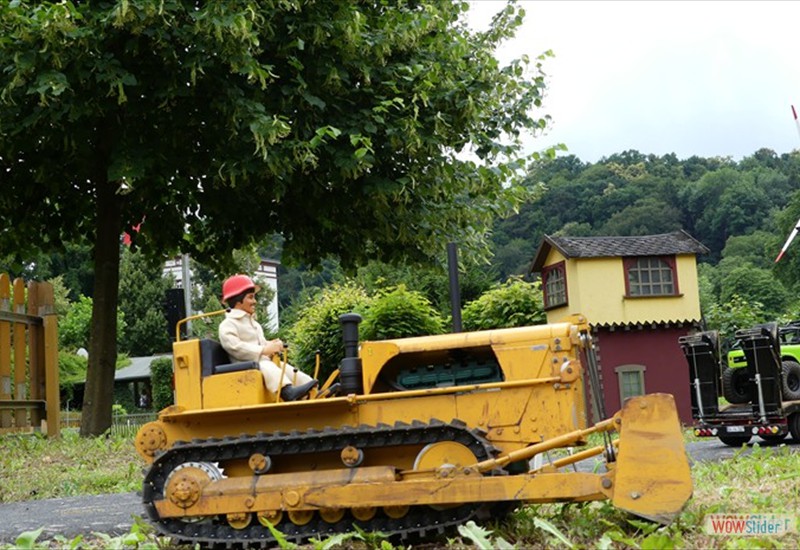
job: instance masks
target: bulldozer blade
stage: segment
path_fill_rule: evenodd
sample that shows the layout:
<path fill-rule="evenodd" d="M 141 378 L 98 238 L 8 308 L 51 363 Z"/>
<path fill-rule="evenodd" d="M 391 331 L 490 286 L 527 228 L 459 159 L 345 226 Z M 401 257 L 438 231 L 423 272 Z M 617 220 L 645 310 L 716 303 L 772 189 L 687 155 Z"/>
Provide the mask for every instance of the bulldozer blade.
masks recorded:
<path fill-rule="evenodd" d="M 668 394 L 651 394 L 628 399 L 619 415 L 620 425 L 619 445 L 612 500 L 615 507 L 652 521 L 668 524 L 678 515 L 692 494 L 693 489 L 690 468 L 684 445 L 680 424 L 673 396 Z"/>

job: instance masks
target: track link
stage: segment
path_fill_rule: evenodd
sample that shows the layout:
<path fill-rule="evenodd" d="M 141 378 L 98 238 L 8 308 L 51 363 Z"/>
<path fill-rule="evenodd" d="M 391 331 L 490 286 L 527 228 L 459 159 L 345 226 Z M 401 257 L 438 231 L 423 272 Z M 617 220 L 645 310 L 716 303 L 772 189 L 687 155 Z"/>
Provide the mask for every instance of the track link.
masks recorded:
<path fill-rule="evenodd" d="M 350 445 L 363 449 L 427 444 L 445 441 L 455 441 L 468 447 L 479 461 L 496 456 L 497 450 L 485 437 L 484 431 L 469 428 L 462 421 L 454 420 L 448 423 L 433 420 L 427 423 L 418 421 L 406 424 L 330 428 L 301 432 L 242 435 L 234 438 L 195 440 L 191 442 L 177 442 L 173 447 L 156 458 L 145 476 L 143 491 L 143 503 L 148 516 L 160 532 L 179 542 L 226 548 L 259 547 L 274 546 L 275 541 L 269 529 L 254 521 L 244 529 L 233 529 L 224 519 L 210 518 L 192 524 L 175 518 L 159 518 L 154 502 L 164 498 L 165 483 L 171 471 L 184 462 L 220 462 L 247 458 L 257 452 L 274 457 L 297 455 L 300 462 L 303 455 L 338 450 Z M 276 527 L 290 541 L 301 543 L 313 537 L 321 539 L 332 534 L 353 531 L 353 524 L 368 532 L 379 532 L 399 540 L 418 539 L 441 533 L 472 518 L 482 519 L 491 515 L 491 503 L 465 505 L 441 510 L 425 506 L 412 506 L 402 518 L 391 518 L 380 511 L 369 521 L 356 520 L 349 511 L 337 523 L 326 523 L 317 512 L 311 521 L 304 525 L 296 525 L 285 517 Z M 502 469 L 490 475 L 506 473 Z"/>

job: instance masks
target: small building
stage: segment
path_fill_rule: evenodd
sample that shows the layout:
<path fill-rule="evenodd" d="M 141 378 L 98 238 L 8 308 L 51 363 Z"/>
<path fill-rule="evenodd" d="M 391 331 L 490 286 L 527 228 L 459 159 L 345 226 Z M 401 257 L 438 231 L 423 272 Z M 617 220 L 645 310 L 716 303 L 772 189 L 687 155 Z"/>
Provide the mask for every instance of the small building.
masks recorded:
<path fill-rule="evenodd" d="M 140 357 L 130 357 L 130 364 L 115 371 L 114 382 L 114 402 L 124 406 L 129 413 L 133 413 L 151 409 L 152 402 L 151 364 L 154 360 L 166 357 L 172 359 L 171 353 L 152 356 Z M 85 380 L 75 384 L 71 394 L 62 397 L 68 408 L 74 409 L 82 406 L 85 387 Z"/>
<path fill-rule="evenodd" d="M 584 314 L 591 324 L 598 361 L 600 388 L 607 414 L 613 414 L 627 398 L 647 393 L 665 392 L 674 395 L 681 421 L 691 423 L 691 407 L 687 369 L 677 338 L 699 329 L 701 320 L 696 255 L 708 253 L 707 248 L 684 231 L 657 235 L 616 237 L 567 237 L 545 236 L 532 263 L 531 272 L 540 273 L 548 322 L 554 322 L 573 314 Z"/>
<path fill-rule="evenodd" d="M 130 358 L 131 364 L 116 371 L 114 379 L 115 393 L 115 397 L 124 396 L 126 402 L 132 402 L 137 409 L 149 409 L 152 404 L 151 365 L 153 361 L 162 357 L 171 358 L 171 354 L 164 354 L 155 356 L 141 357 L 134 357 Z"/>

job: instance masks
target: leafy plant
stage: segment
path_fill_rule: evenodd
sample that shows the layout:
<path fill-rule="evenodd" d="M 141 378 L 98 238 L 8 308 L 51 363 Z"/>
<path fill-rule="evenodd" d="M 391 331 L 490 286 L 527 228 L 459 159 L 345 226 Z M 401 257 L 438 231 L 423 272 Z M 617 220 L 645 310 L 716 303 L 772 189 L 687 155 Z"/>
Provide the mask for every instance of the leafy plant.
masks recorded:
<path fill-rule="evenodd" d="M 18 536 L 15 542 L 17 548 L 24 550 L 27 550 L 36 548 L 36 541 L 43 532 L 43 527 L 35 530 L 31 531 L 24 532 Z"/>
<path fill-rule="evenodd" d="M 466 305 L 462 314 L 463 323 L 466 330 L 483 330 L 533 325 L 545 323 L 546 319 L 543 307 L 543 300 L 540 282 L 528 283 L 519 278 L 510 278 L 506 282 L 494 285 L 491 289 L 475 300 Z"/>
<path fill-rule="evenodd" d="M 289 332 L 290 360 L 293 364 L 308 373 L 313 373 L 316 351 L 319 350 L 321 359 L 320 379 L 324 380 L 336 369 L 344 354 L 341 325 L 339 319 L 340 315 L 351 312 L 364 312 L 371 301 L 364 289 L 350 282 L 335 284 L 307 298 L 298 309 L 296 322 Z"/>
<path fill-rule="evenodd" d="M 516 547 L 500 537 L 496 537 L 490 538 L 492 532 L 477 525 L 474 521 L 470 520 L 464 525 L 458 526 L 458 532 L 464 537 L 470 539 L 480 550 L 491 550 L 495 549 L 502 550 L 509 550 Z"/>
<path fill-rule="evenodd" d="M 89 345 L 93 301 L 91 297 L 81 296 L 78 301 L 72 304 L 63 318 L 59 322 L 59 347 L 68 350 L 76 350 L 80 348 L 88 349 Z M 117 342 L 121 341 L 125 328 L 125 317 L 121 311 L 117 311 Z"/>
<path fill-rule="evenodd" d="M 266 522 L 266 526 L 269 530 L 280 548 L 283 550 L 294 550 L 298 547 L 296 544 L 288 540 L 282 532 L 275 527 L 269 522 Z"/>
<path fill-rule="evenodd" d="M 366 340 L 380 340 L 442 333 L 444 329 L 444 321 L 428 300 L 421 293 L 408 290 L 404 284 L 399 286 L 379 291 L 373 298 L 366 309 L 360 331 L 361 337 Z"/>
<path fill-rule="evenodd" d="M 164 537 L 157 537 L 154 533 L 153 528 L 136 515 L 128 532 L 115 536 L 104 533 L 94 532 L 90 535 L 78 535 L 72 539 L 68 539 L 61 535 L 56 535 L 50 540 L 39 540 L 44 528 L 28 531 L 20 534 L 13 545 L 0 545 L 0 549 L 17 550 L 29 550 L 51 548 L 58 548 L 68 550 L 77 550 L 81 548 L 102 550 L 109 549 L 120 550 L 128 548 L 139 550 L 160 550 L 174 546 Z"/>
<path fill-rule="evenodd" d="M 720 304 L 712 304 L 704 314 L 709 329 L 715 329 L 719 331 L 721 338 L 731 341 L 736 330 L 750 327 L 765 320 L 761 302 L 746 300 L 735 294 L 727 302 Z"/>
<path fill-rule="evenodd" d="M 534 518 L 534 522 L 536 526 L 552 535 L 556 541 L 571 549 L 576 546 L 557 528 L 553 524 L 542 518 Z"/>

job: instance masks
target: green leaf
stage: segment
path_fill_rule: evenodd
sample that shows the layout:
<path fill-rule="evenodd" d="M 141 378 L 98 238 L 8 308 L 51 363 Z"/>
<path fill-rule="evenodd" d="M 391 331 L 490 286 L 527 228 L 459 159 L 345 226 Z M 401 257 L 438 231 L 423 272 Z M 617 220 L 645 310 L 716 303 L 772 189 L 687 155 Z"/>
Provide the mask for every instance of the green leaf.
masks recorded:
<path fill-rule="evenodd" d="M 671 550 L 676 547 L 672 538 L 665 533 L 653 533 L 643 539 L 641 546 L 641 550 Z"/>
<path fill-rule="evenodd" d="M 279 546 L 283 550 L 294 550 L 299 547 L 294 543 L 287 540 L 284 534 L 275 527 L 269 522 L 266 522 L 266 525 L 275 539 Z"/>
<path fill-rule="evenodd" d="M 352 532 L 347 533 L 340 533 L 333 535 L 322 541 L 311 539 L 312 544 L 316 550 L 330 550 L 339 547 L 344 547 L 346 542 L 352 539 L 359 539 L 362 537 L 358 533 Z"/>
<path fill-rule="evenodd" d="M 477 525 L 474 521 L 470 520 L 466 525 L 458 525 L 458 531 L 462 536 L 471 540 L 476 547 L 482 550 L 492 550 L 496 548 L 495 544 L 489 539 L 489 536 L 492 532 Z"/>
<path fill-rule="evenodd" d="M 556 537 L 556 539 L 566 546 L 571 549 L 576 546 L 562 533 L 556 527 L 546 520 L 538 517 L 534 518 L 534 524 L 538 527 L 550 533 Z"/>
<path fill-rule="evenodd" d="M 308 103 L 320 109 L 323 109 L 327 106 L 326 102 L 321 99 L 315 95 L 306 92 L 302 95 Z"/>
<path fill-rule="evenodd" d="M 607 533 L 604 533 L 600 539 L 597 543 L 597 550 L 611 550 L 614 548 L 613 544 L 613 540 L 609 537 Z"/>
<path fill-rule="evenodd" d="M 36 79 L 33 90 L 42 97 L 47 96 L 45 95 L 59 96 L 68 88 L 68 82 L 66 77 L 62 72 L 50 70 L 52 71 L 45 71 L 39 74 Z"/>
<path fill-rule="evenodd" d="M 36 530 L 24 532 L 18 536 L 15 542 L 16 546 L 22 550 L 28 550 L 32 549 L 36 547 L 36 541 L 42 533 L 44 529 L 43 527 Z"/>
<path fill-rule="evenodd" d="M 613 541 L 623 544 L 630 547 L 637 547 L 638 545 L 636 541 L 632 538 L 627 536 L 617 529 L 613 529 L 604 533 L 603 537 L 607 537 Z"/>

